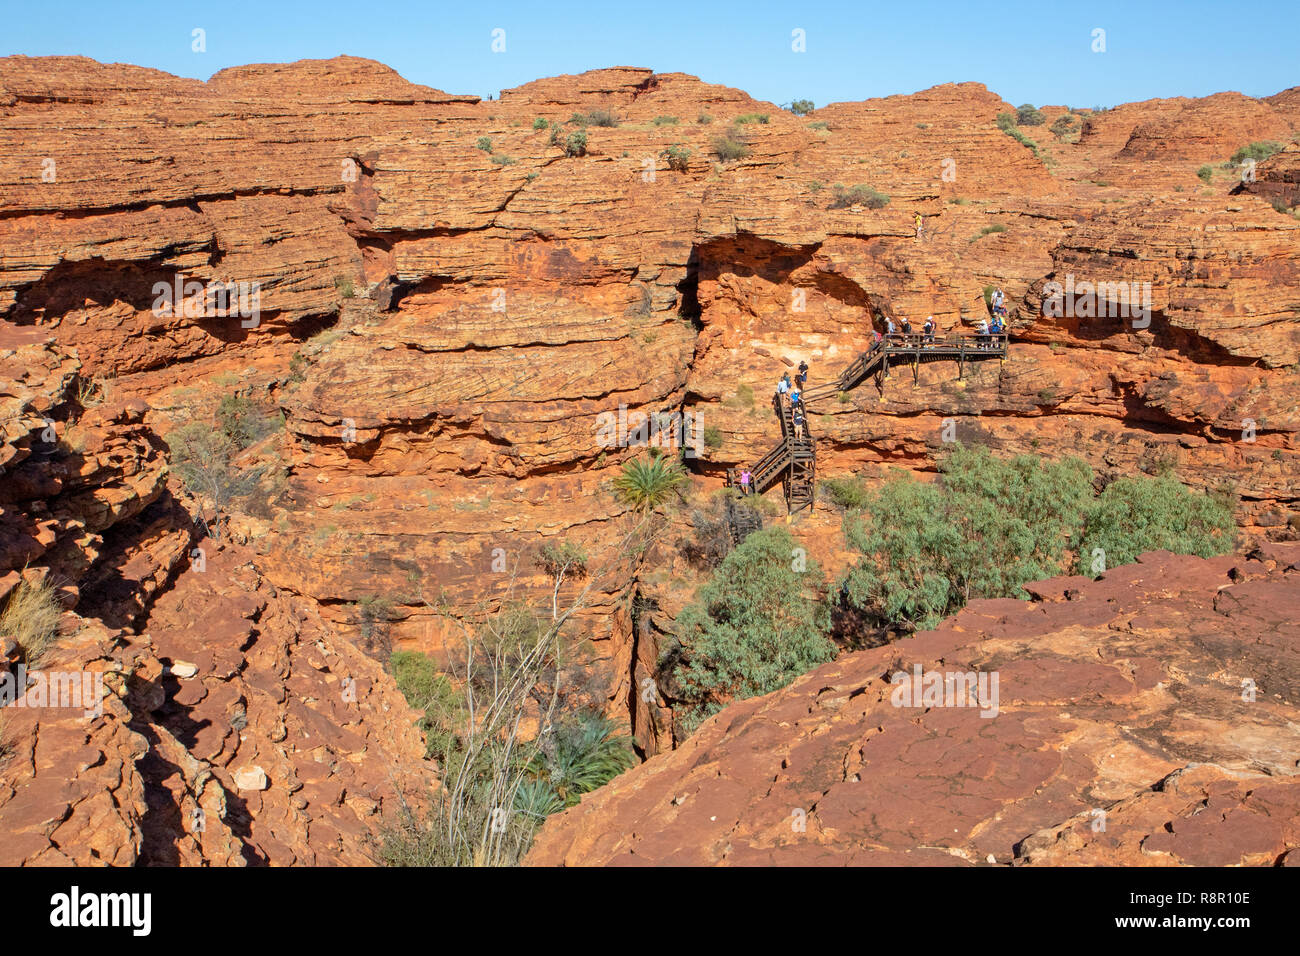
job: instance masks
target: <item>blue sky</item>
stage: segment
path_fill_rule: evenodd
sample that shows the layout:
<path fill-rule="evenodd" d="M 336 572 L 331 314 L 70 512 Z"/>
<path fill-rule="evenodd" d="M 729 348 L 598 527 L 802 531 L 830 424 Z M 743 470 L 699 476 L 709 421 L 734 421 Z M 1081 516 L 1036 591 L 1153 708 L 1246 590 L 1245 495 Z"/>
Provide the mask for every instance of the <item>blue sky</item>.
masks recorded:
<path fill-rule="evenodd" d="M 619 64 L 690 73 L 780 104 L 803 97 L 819 104 L 915 91 L 948 81 L 978 80 L 1010 101 L 1090 107 L 1164 96 L 1199 96 L 1230 89 L 1261 97 L 1300 84 L 1296 38 L 1300 33 L 1300 0 L 1253 0 L 1248 5 L 1225 2 L 1074 2 L 1067 0 L 998 3 L 883 0 L 736 3 L 731 0 L 481 3 L 311 0 L 200 2 L 49 0 L 6 5 L 0 54 L 83 54 L 102 61 L 135 63 L 202 80 L 226 66 L 351 54 L 381 60 L 410 80 L 452 92 L 488 95 L 535 78 Z M 206 30 L 206 53 L 191 51 L 193 29 Z M 492 30 L 505 30 L 505 52 L 492 52 Z M 804 30 L 806 52 L 792 51 L 792 30 Z M 1104 30 L 1105 52 L 1093 52 L 1095 29 Z"/>

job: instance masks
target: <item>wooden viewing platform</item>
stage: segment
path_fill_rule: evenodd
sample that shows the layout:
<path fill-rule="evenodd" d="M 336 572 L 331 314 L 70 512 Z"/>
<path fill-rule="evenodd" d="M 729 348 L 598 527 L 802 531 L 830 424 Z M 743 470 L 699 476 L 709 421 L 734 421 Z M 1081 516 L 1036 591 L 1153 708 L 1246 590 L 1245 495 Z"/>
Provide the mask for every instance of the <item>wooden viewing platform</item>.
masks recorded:
<path fill-rule="evenodd" d="M 937 361 L 958 361 L 959 377 L 963 376 L 966 363 L 1005 358 L 1008 350 L 1008 335 L 1004 333 L 967 336 L 929 336 L 923 333 L 895 334 L 887 336 L 862 353 L 833 380 L 802 392 L 800 398 L 806 412 L 802 439 L 794 436 L 792 405 L 779 394 L 773 394 L 773 405 L 781 427 L 782 437 L 779 443 L 748 469 L 751 474 L 749 494 L 761 495 L 778 480 L 782 479 L 788 511 L 792 514 L 815 504 L 815 447 L 806 410 L 807 403 L 849 391 L 870 376 L 875 375 L 877 388 L 883 392 L 884 379 L 888 376 L 891 365 L 911 364 L 915 381 L 919 381 L 919 364 Z M 727 487 L 740 487 L 739 477 L 741 469 L 732 468 L 727 471 Z M 733 527 L 733 537 L 740 530 Z"/>

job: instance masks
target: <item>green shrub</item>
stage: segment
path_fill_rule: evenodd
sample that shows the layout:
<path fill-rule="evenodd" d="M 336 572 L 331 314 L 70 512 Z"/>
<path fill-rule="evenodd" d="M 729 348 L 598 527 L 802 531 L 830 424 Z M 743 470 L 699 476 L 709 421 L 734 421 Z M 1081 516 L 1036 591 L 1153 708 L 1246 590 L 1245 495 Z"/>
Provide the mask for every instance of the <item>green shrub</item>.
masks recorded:
<path fill-rule="evenodd" d="M 829 608 L 818 595 L 824 583 L 819 567 L 809 560 L 799 571 L 794 540 L 784 528 L 769 528 L 752 533 L 724 559 L 708 583 L 698 590 L 696 601 L 681 612 L 673 625 L 677 643 L 660 659 L 661 670 L 669 670 L 686 705 L 681 722 L 688 732 L 728 702 L 764 694 L 783 687 L 806 671 L 835 657 L 836 647 L 827 635 L 830 623 Z"/>
<path fill-rule="evenodd" d="M 1013 127 L 1005 130 L 1009 136 L 1030 150 L 1036 158 L 1041 158 L 1037 143 L 1023 134 L 1019 129 Z"/>
<path fill-rule="evenodd" d="M 263 410 L 250 400 L 241 396 L 231 394 L 223 397 L 217 409 L 217 423 L 221 431 L 234 445 L 236 449 L 241 450 L 250 446 L 268 435 L 273 431 L 278 420 L 276 416 Z"/>
<path fill-rule="evenodd" d="M 1091 573 L 1094 549 L 1103 551 L 1105 566 L 1110 567 L 1133 562 L 1142 552 L 1163 550 L 1206 557 L 1227 553 L 1233 549 L 1235 534 L 1232 505 L 1224 498 L 1193 492 L 1171 475 L 1160 477 L 1125 477 L 1110 483 L 1087 513 L 1077 564 L 1079 573 Z"/>
<path fill-rule="evenodd" d="M 334 286 L 342 298 L 351 298 L 355 296 L 355 289 L 353 279 L 345 276 L 336 276 L 334 280 Z"/>
<path fill-rule="evenodd" d="M 236 503 L 241 503 L 255 514 L 265 510 L 266 502 L 260 495 L 274 493 L 274 484 L 269 491 L 263 482 L 269 477 L 265 468 L 241 469 L 232 462 L 240 449 L 227 430 L 243 441 L 255 441 L 261 427 L 273 427 L 279 417 L 267 416 L 268 425 L 253 424 L 240 418 L 239 412 L 232 412 L 225 424 L 198 421 L 190 422 L 165 436 L 170 452 L 172 470 L 180 479 L 189 492 L 201 501 L 211 501 L 215 513 L 210 518 L 199 515 L 212 528 L 220 526 L 232 511 Z"/>
<path fill-rule="evenodd" d="M 566 155 L 572 157 L 585 155 L 588 143 L 587 133 L 580 131 L 576 131 L 568 136 L 565 141 L 564 148 Z"/>
<path fill-rule="evenodd" d="M 753 390 L 751 386 L 745 383 L 741 383 L 736 387 L 735 397 L 739 404 L 747 408 L 753 408 L 755 399 Z"/>
<path fill-rule="evenodd" d="M 692 154 L 690 149 L 674 144 L 660 154 L 666 159 L 669 168 L 675 171 L 684 172 L 689 168 L 689 161 Z"/>
<path fill-rule="evenodd" d="M 12 637 L 18 643 L 24 663 L 29 667 L 36 665 L 55 640 L 59 630 L 63 609 L 52 586 L 47 581 L 35 585 L 24 579 L 9 595 L 3 611 L 0 615 L 0 636 Z"/>
<path fill-rule="evenodd" d="M 868 491 L 861 477 L 852 476 L 844 478 L 822 479 L 820 486 L 826 497 L 839 506 L 847 510 L 861 510 L 869 501 Z"/>
<path fill-rule="evenodd" d="M 719 428 L 715 426 L 709 426 L 704 429 L 703 439 L 705 446 L 712 449 L 716 449 L 721 447 L 723 443 L 723 436 Z"/>
<path fill-rule="evenodd" d="M 999 460 L 983 449 L 957 447 L 941 464 L 937 482 L 920 482 L 909 473 L 891 479 L 869 494 L 862 511 L 845 516 L 846 539 L 864 557 L 840 579 L 847 603 L 882 623 L 912 622 L 920 627 L 931 627 L 975 597 L 1017 596 L 1021 584 L 1061 572 L 1091 493 L 1091 470 L 1078 458 L 1048 464 L 1031 455 Z"/>
<path fill-rule="evenodd" d="M 800 99 L 792 102 L 789 107 L 790 112 L 802 116 L 810 113 L 815 110 L 815 105 L 813 101 L 808 99 Z"/>
<path fill-rule="evenodd" d="M 997 127 L 1005 132 L 1009 132 L 1017 127 L 1017 119 L 1016 114 L 1012 113 L 1003 112 L 996 115 L 996 123 Z"/>
<path fill-rule="evenodd" d="M 652 454 L 647 458 L 631 459 L 623 465 L 621 472 L 612 483 L 621 500 L 635 509 L 644 510 L 656 507 L 666 501 L 687 481 L 687 477 L 679 462 L 669 456 Z"/>
<path fill-rule="evenodd" d="M 697 124 L 702 125 L 707 125 L 713 122 L 713 118 L 708 113 L 701 113 L 697 118 Z"/>
<path fill-rule="evenodd" d="M 745 158 L 751 154 L 747 144 L 730 133 L 714 138 L 712 145 L 715 153 L 719 159 L 725 162 Z"/>
<path fill-rule="evenodd" d="M 975 238 L 977 239 L 989 234 L 1005 232 L 1006 228 L 1004 225 L 995 223 L 988 226 L 983 227 L 979 232 Z"/>
<path fill-rule="evenodd" d="M 1032 126 L 1043 125 L 1045 122 L 1045 116 L 1032 104 L 1026 103 L 1018 107 L 1016 113 L 1017 125 Z"/>
<path fill-rule="evenodd" d="M 1199 167 L 1196 174 L 1204 183 L 1209 184 L 1211 183 L 1213 176 L 1213 168 L 1207 164 Z"/>
<path fill-rule="evenodd" d="M 569 125 L 607 127 L 615 127 L 619 125 L 618 117 L 613 111 L 606 109 L 597 109 L 584 114 L 574 113 L 569 120 Z"/>
<path fill-rule="evenodd" d="M 1063 138 L 1075 131 L 1075 117 L 1071 114 L 1065 114 L 1055 119 L 1049 130 L 1059 138 Z"/>
<path fill-rule="evenodd" d="M 557 544 L 549 541 L 539 549 L 536 564 L 551 577 L 565 576 L 571 578 L 582 578 L 587 574 L 588 555 L 580 546 L 568 541 Z"/>
<path fill-rule="evenodd" d="M 680 122 L 677 116 L 656 116 L 652 122 L 655 126 L 676 125 Z"/>
<path fill-rule="evenodd" d="M 809 129 L 822 130 L 829 131 L 829 123 L 825 121 L 815 121 L 807 124 Z"/>
<path fill-rule="evenodd" d="M 839 183 L 833 187 L 833 198 L 829 208 L 833 209 L 844 208 L 856 205 L 863 205 L 870 209 L 881 209 L 889 203 L 890 198 L 867 185 L 857 185 L 847 189 Z"/>
<path fill-rule="evenodd" d="M 549 125 L 547 120 L 543 117 L 537 117 L 533 123 L 533 129 L 538 130 L 545 129 Z"/>
<path fill-rule="evenodd" d="M 461 698 L 446 675 L 441 673 L 432 659 L 422 653 L 407 651 L 394 651 L 390 658 L 390 667 L 396 683 L 409 705 L 422 714 L 419 726 L 425 736 L 427 756 L 446 766 L 452 757 L 457 743 L 457 730 L 465 720 Z"/>
<path fill-rule="evenodd" d="M 1272 141 L 1257 141 L 1236 151 L 1231 158 L 1232 164 L 1240 164 L 1249 158 L 1257 161 L 1263 161 L 1282 149 L 1284 144 Z"/>
<path fill-rule="evenodd" d="M 750 114 L 743 114 L 735 118 L 734 122 L 739 125 L 760 124 L 769 124 L 769 114 L 748 113 Z"/>
<path fill-rule="evenodd" d="M 481 136 L 475 141 L 475 147 L 490 154 L 492 151 L 492 140 L 486 136 Z"/>
<path fill-rule="evenodd" d="M 516 160 L 508 156 L 500 154 L 492 155 L 492 162 L 499 165 L 512 165 L 516 163 Z"/>

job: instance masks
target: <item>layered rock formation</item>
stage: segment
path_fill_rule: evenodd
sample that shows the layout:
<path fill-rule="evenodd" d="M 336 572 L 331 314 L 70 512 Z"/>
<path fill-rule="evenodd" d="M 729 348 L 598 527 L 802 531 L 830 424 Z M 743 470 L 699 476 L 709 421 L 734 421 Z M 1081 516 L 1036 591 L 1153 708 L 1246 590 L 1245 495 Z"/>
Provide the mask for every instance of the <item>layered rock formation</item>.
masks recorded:
<path fill-rule="evenodd" d="M 527 861 L 535 865 L 1295 865 L 1300 862 L 1300 757 L 1295 730 L 1300 714 L 1300 545 L 1269 545 L 1248 556 L 1201 560 L 1158 551 L 1099 579 L 1059 578 L 1027 586 L 1035 600 L 977 600 L 938 628 L 882 648 L 842 656 L 768 696 L 736 703 L 707 720 L 681 749 L 655 757 L 546 823 Z M 945 682 L 949 674 L 978 675 L 972 685 Z M 939 675 L 939 691 L 929 697 L 929 675 Z"/>
<path fill-rule="evenodd" d="M 46 330 L 0 323 L 0 360 L 5 418 L 0 514 L 0 597 L 26 582 L 51 584 L 67 607 L 52 651 L 25 666 L 50 691 L 0 713 L 0 865 L 220 865 L 368 863 L 381 817 L 408 799 L 418 803 L 436 783 L 411 711 L 380 663 L 322 619 L 315 605 L 273 588 L 256 568 L 252 552 L 202 537 L 168 489 L 163 441 L 143 422 L 145 404 L 91 393 L 76 357 L 46 340 Z M 0 634 L 7 702 L 18 678 L 9 635 Z M 52 688 L 73 676 L 76 696 L 60 699 Z"/>
<path fill-rule="evenodd" d="M 185 700 L 120 716 L 99 751 L 136 770 L 113 775 L 147 794 L 145 810 L 122 811 L 135 859 L 306 861 L 331 852 L 359 859 L 357 822 L 394 795 L 376 783 L 375 762 L 395 761 L 404 786 L 428 773 L 405 734 L 391 727 L 392 686 L 326 738 L 327 754 L 287 746 L 269 715 L 241 746 L 176 730 L 187 707 L 228 728 L 234 700 L 271 692 L 269 674 L 288 675 L 292 690 L 262 708 L 294 712 L 288 728 L 317 726 L 340 671 L 312 663 L 336 654 L 380 684 L 389 679 L 353 660 L 360 602 L 383 600 L 395 645 L 440 653 L 457 627 L 517 598 L 550 606 L 553 583 L 535 561 L 543 545 L 571 541 L 589 553 L 588 595 L 575 632 L 599 704 L 631 724 L 645 753 L 668 746 L 667 714 L 634 692 L 653 671 L 660 634 L 699 581 L 671 549 L 686 520 L 674 513 L 649 544 L 609 485 L 624 461 L 640 453 L 606 426 L 689 413 L 695 494 L 719 489 L 725 469 L 761 455 L 777 434 L 765 398 L 782 370 L 808 359 L 814 384 L 829 379 L 865 346 L 879 314 L 936 317 L 943 331 L 970 330 L 990 285 L 1006 290 L 1016 337 L 1008 361 L 958 373 L 944 362 L 822 403 L 812 415 L 821 475 L 933 469 L 946 432 L 1008 452 L 1084 455 L 1101 478 L 1172 467 L 1195 488 L 1235 490 L 1247 541 L 1295 535 L 1300 332 L 1300 224 L 1276 200 L 1294 200 L 1294 146 L 1259 165 L 1253 185 L 1221 165 L 1252 140 L 1292 140 L 1300 120 L 1297 91 L 1132 103 L 1103 113 L 1044 107 L 1047 122 L 1073 116 L 1075 134 L 1026 126 L 1032 150 L 996 128 L 1010 104 L 975 82 L 821 109 L 804 118 L 686 75 L 623 67 L 534 81 L 486 102 L 409 83 L 383 65 L 354 58 L 225 69 L 206 83 L 74 57 L 0 59 L 0 559 L 0 598 L 24 575 L 51 575 L 69 605 L 155 685 L 167 658 L 209 655 L 223 676 L 235 641 L 252 681 L 206 674 L 164 687 Z M 284 414 L 284 428 L 250 453 L 283 480 L 274 500 L 232 522 L 220 588 L 193 568 L 203 505 L 167 469 L 175 429 L 226 395 Z M 156 826 L 201 801 L 238 791 L 232 774 L 253 760 L 270 781 L 252 826 L 213 849 Z M 1137 283 L 1144 316 L 1043 313 L 1050 283 Z M 159 308 L 178 281 L 253 290 L 253 310 Z M 842 564 L 835 517 L 814 513 L 792 527 L 827 566 Z M 305 795 L 293 783 L 345 763 L 356 768 L 336 801 Z M 160 633 L 178 633 L 190 606 L 221 622 L 219 632 L 163 648 Z M 179 773 L 132 753 L 153 733 Z M 72 841 L 24 818 L 59 853 Z M 888 204 L 858 202 L 857 185 L 888 195 Z M 53 852 L 32 836 L 26 854 Z"/>

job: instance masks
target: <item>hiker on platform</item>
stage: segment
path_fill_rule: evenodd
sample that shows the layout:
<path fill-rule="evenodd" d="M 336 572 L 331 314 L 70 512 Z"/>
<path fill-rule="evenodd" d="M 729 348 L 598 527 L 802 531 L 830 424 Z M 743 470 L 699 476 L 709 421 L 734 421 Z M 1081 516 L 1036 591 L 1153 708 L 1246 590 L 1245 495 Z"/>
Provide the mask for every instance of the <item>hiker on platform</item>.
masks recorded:
<path fill-rule="evenodd" d="M 791 383 L 787 372 L 779 381 L 776 390 L 777 394 L 784 398 L 788 393 L 791 387 Z"/>
<path fill-rule="evenodd" d="M 906 317 L 902 317 L 900 320 L 901 333 L 905 336 L 910 336 L 912 333 L 910 322 Z"/>
<path fill-rule="evenodd" d="M 935 329 L 935 323 L 933 315 L 928 316 L 923 326 L 923 341 L 930 344 L 934 343 L 935 339 L 934 333 Z"/>
<path fill-rule="evenodd" d="M 886 315 L 885 320 L 886 327 L 885 334 L 887 338 L 893 337 L 896 333 L 895 325 L 892 319 L 887 316 Z"/>
<path fill-rule="evenodd" d="M 981 317 L 977 324 L 976 329 L 977 347 L 986 349 L 989 337 L 989 325 L 988 320 Z"/>

